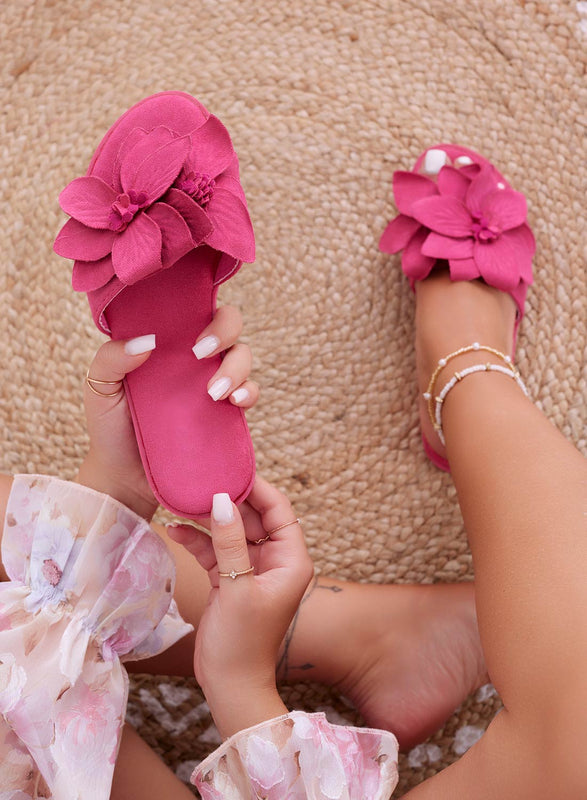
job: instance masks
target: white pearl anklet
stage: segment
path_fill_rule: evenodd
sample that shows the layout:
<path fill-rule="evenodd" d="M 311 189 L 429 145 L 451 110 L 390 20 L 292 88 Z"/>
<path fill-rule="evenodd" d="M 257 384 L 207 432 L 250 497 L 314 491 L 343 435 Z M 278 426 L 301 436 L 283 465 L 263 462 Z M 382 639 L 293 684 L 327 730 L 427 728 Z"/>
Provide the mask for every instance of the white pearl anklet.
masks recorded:
<path fill-rule="evenodd" d="M 509 369 L 503 366 L 490 363 L 485 364 L 477 364 L 455 373 L 443 388 L 440 393 L 435 399 L 435 420 L 433 424 L 441 442 L 445 446 L 445 439 L 442 428 L 442 410 L 443 404 L 448 393 L 456 384 L 469 375 L 479 372 L 499 372 L 514 379 L 525 395 L 529 396 L 526 387 L 518 373 L 513 367 Z"/>
<path fill-rule="evenodd" d="M 512 362 L 511 357 L 502 353 L 494 348 L 475 342 L 472 344 L 461 348 L 439 360 L 437 366 L 430 379 L 427 389 L 423 394 L 424 399 L 428 405 L 428 412 L 432 425 L 436 427 L 436 423 L 434 409 L 434 392 L 436 381 L 441 371 L 450 361 L 456 357 L 469 352 L 478 351 L 482 351 L 489 352 L 503 360 L 515 375 L 519 375 Z"/>

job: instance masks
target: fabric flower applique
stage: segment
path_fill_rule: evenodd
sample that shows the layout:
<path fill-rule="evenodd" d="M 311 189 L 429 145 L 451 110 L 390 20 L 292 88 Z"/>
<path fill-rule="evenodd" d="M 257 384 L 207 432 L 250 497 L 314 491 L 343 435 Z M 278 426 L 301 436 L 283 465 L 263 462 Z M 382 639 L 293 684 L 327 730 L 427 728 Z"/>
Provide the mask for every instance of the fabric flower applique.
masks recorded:
<path fill-rule="evenodd" d="M 424 175 L 412 172 L 395 172 L 393 180 L 394 198 L 400 214 L 389 223 L 381 238 L 380 247 L 384 252 L 395 253 L 403 249 L 402 267 L 413 288 L 414 282 L 425 279 L 438 259 L 448 260 L 452 280 L 469 280 L 477 276 L 499 289 L 512 292 L 521 285 L 526 287 L 532 283 L 532 259 L 535 249 L 534 237 L 526 221 L 527 211 L 525 197 L 507 185 L 493 167 L 473 164 L 460 169 L 447 165 L 440 170 L 436 182 Z"/>
<path fill-rule="evenodd" d="M 217 118 L 211 115 L 198 130 L 195 145 L 190 135 L 180 135 L 162 125 L 150 131 L 135 127 L 126 137 L 116 157 L 111 182 L 92 174 L 76 178 L 60 193 L 60 206 L 70 217 L 56 238 L 54 249 L 59 255 L 75 260 L 72 282 L 74 290 L 86 292 L 101 288 L 115 276 L 125 285 L 130 285 L 172 265 L 191 250 L 205 243 L 237 260 L 254 260 L 254 239 L 252 227 L 238 178 L 237 161 L 228 132 Z"/>

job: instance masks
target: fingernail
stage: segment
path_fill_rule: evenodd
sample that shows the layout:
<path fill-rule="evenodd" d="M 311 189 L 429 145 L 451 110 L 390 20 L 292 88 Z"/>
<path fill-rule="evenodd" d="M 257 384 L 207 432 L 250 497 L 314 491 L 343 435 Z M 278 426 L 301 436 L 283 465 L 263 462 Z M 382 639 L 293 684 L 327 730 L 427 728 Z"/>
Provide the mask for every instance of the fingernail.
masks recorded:
<path fill-rule="evenodd" d="M 212 398 L 215 401 L 219 400 L 230 388 L 232 382 L 230 378 L 224 377 L 215 381 L 212 385 L 208 390 L 208 393 Z"/>
<path fill-rule="evenodd" d="M 206 357 L 213 353 L 218 347 L 221 341 L 215 336 L 209 335 L 197 342 L 192 349 L 197 359 L 201 359 Z"/>
<path fill-rule="evenodd" d="M 445 151 L 438 149 L 429 149 L 425 156 L 424 167 L 424 171 L 429 174 L 438 174 L 439 170 L 448 162 L 448 157 Z"/>
<path fill-rule="evenodd" d="M 131 339 L 126 342 L 124 346 L 124 349 L 127 354 L 136 355 L 144 353 L 152 350 L 156 348 L 155 338 L 155 334 L 148 334 Z"/>
<path fill-rule="evenodd" d="M 215 522 L 222 524 L 227 524 L 233 521 L 234 515 L 233 506 L 230 497 L 227 493 L 218 493 L 213 496 L 212 516 Z"/>
<path fill-rule="evenodd" d="M 244 388 L 237 388 L 231 395 L 232 400 L 237 404 L 246 401 L 249 397 L 249 392 Z"/>

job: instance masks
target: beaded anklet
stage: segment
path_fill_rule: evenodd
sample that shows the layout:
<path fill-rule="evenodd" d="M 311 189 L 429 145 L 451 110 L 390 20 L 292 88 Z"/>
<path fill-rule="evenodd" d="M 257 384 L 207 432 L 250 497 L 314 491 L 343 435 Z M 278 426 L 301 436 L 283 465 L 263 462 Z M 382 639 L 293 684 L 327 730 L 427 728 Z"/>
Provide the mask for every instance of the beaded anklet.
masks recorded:
<path fill-rule="evenodd" d="M 476 343 L 462 348 L 439 360 L 436 368 L 430 379 L 427 389 L 423 394 L 423 398 L 427 401 L 429 416 L 442 444 L 445 445 L 445 438 L 443 433 L 441 416 L 443 403 L 448 393 L 456 384 L 469 375 L 478 372 L 499 372 L 514 379 L 525 395 L 528 396 L 528 391 L 510 357 L 491 347 Z M 473 351 L 482 351 L 489 352 L 503 360 L 507 366 L 503 366 L 489 363 L 475 365 L 454 373 L 453 377 L 445 384 L 439 395 L 433 398 L 435 385 L 439 374 L 449 361 L 458 356 Z"/>

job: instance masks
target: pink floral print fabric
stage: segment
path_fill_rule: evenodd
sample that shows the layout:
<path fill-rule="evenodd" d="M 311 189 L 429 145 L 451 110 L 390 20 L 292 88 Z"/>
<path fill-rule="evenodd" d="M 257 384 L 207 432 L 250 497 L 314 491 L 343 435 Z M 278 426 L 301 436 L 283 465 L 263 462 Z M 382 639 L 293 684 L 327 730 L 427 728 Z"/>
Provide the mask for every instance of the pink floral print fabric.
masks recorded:
<path fill-rule="evenodd" d="M 2 559 L 10 582 L 0 583 L 0 799 L 19 800 L 41 797 L 57 800 L 108 800 L 128 695 L 128 677 L 122 661 L 146 658 L 161 652 L 193 629 L 182 620 L 173 601 L 175 569 L 171 554 L 146 521 L 112 498 L 80 485 L 41 475 L 16 475 L 8 501 L 2 544 Z"/>
<path fill-rule="evenodd" d="M 398 743 L 393 734 L 380 730 L 334 725 L 328 722 L 323 713 L 310 714 L 299 711 L 293 712 L 240 732 L 229 739 L 197 767 L 191 779 L 204 800 L 332 800 L 388 800 L 397 784 Z"/>

